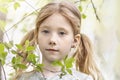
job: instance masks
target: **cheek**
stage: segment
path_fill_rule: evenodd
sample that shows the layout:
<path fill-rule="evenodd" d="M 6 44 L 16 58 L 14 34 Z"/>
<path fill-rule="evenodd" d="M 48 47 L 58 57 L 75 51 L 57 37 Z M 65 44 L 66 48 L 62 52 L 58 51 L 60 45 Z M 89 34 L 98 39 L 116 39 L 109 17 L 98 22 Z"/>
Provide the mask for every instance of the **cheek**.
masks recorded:
<path fill-rule="evenodd" d="M 38 37 L 37 41 L 40 49 L 43 47 L 46 39 L 43 38 L 39 36 Z"/>
<path fill-rule="evenodd" d="M 63 42 L 61 46 L 62 46 L 63 50 L 65 53 L 65 54 L 70 52 L 73 42 L 73 40 L 67 40 Z"/>

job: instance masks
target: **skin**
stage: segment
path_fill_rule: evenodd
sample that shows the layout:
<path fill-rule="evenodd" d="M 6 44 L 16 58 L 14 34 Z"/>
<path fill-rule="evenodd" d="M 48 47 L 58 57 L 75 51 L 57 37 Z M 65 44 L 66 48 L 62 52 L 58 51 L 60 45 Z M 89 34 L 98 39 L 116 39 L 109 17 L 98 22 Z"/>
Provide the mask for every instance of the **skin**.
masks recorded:
<path fill-rule="evenodd" d="M 76 45 L 79 41 L 79 37 L 81 36 L 78 35 L 74 36 L 72 27 L 68 20 L 65 17 L 58 13 L 55 13 L 49 17 L 43 21 L 43 22 L 40 26 L 38 36 L 38 42 L 41 53 L 42 51 L 43 59 L 44 67 L 52 71 L 60 71 L 61 68 L 57 66 L 57 67 L 50 64 L 54 61 L 57 60 L 63 60 L 66 56 L 67 55 L 70 53 L 72 46 Z M 48 71 L 44 70 L 43 72 L 47 78 L 48 77 L 55 75 L 55 73 L 52 73 Z"/>

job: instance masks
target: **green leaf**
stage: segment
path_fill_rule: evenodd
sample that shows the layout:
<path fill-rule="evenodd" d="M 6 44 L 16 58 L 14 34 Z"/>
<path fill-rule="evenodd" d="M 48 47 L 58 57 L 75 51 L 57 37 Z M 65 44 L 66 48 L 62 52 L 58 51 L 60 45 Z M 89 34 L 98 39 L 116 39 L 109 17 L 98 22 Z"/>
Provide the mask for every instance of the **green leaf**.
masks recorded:
<path fill-rule="evenodd" d="M 21 63 L 22 59 L 20 56 L 17 56 L 16 59 L 16 64 L 17 64 Z"/>
<path fill-rule="evenodd" d="M 0 61 L 2 64 L 3 66 L 5 64 L 5 60 L 7 55 L 7 52 L 4 51 L 5 47 L 3 43 L 0 43 Z"/>
<path fill-rule="evenodd" d="M 26 1 L 24 0 L 19 0 L 22 1 Z"/>
<path fill-rule="evenodd" d="M 82 6 L 78 6 L 80 12 L 82 12 Z"/>
<path fill-rule="evenodd" d="M 11 50 L 12 54 L 17 54 L 17 51 L 13 50 Z"/>
<path fill-rule="evenodd" d="M 20 8 L 20 4 L 17 2 L 14 3 L 14 7 L 15 11 L 19 6 Z"/>
<path fill-rule="evenodd" d="M 24 26 L 21 30 L 21 32 L 26 33 L 28 31 L 25 25 Z"/>
<path fill-rule="evenodd" d="M 5 15 L 8 11 L 6 7 L 0 7 L 0 12 L 5 13 Z"/>
<path fill-rule="evenodd" d="M 73 66 L 74 58 L 68 58 L 65 60 L 65 64 L 66 68 L 71 68 Z"/>
<path fill-rule="evenodd" d="M 12 65 L 15 70 L 19 69 L 17 68 L 25 69 L 26 68 L 24 64 L 20 63 L 22 62 L 22 57 L 18 56 L 17 57 L 13 57 L 11 63 L 12 61 Z"/>
<path fill-rule="evenodd" d="M 26 48 L 28 47 L 30 43 L 29 40 L 26 40 L 25 44 Z"/>
<path fill-rule="evenodd" d="M 70 69 L 66 69 L 68 73 L 72 75 L 72 70 Z"/>
<path fill-rule="evenodd" d="M 62 76 L 66 75 L 68 73 L 65 71 L 65 67 L 63 66 L 61 70 L 62 70 L 62 72 L 59 77 L 62 78 Z"/>
<path fill-rule="evenodd" d="M 35 66 L 36 62 L 36 55 L 34 54 L 29 53 L 27 57 L 27 60 L 34 64 Z"/>
<path fill-rule="evenodd" d="M 12 59 L 12 64 L 15 64 L 16 60 L 14 56 Z"/>
<path fill-rule="evenodd" d="M 4 44 L 2 43 L 0 43 L 0 53 L 4 52 Z"/>
<path fill-rule="evenodd" d="M 12 2 L 14 0 L 7 0 L 7 2 Z"/>
<path fill-rule="evenodd" d="M 5 63 L 6 58 L 7 54 L 7 52 L 1 52 L 0 55 L 0 60 L 2 63 L 3 66 Z"/>
<path fill-rule="evenodd" d="M 13 46 L 13 41 L 9 41 L 9 43 L 4 43 L 5 47 L 8 49 L 12 48 Z"/>
<path fill-rule="evenodd" d="M 2 60 L 0 59 L 1 64 L 4 65 L 5 64 L 5 60 Z"/>
<path fill-rule="evenodd" d="M 26 69 L 28 67 L 26 65 L 22 64 L 16 64 L 16 68 L 17 67 L 21 69 Z"/>
<path fill-rule="evenodd" d="M 32 51 L 36 49 L 32 46 L 28 46 L 26 49 L 26 51 Z"/>
<path fill-rule="evenodd" d="M 0 2 L 12 2 L 14 0 L 0 0 Z"/>
<path fill-rule="evenodd" d="M 0 29 L 4 31 L 5 25 L 6 27 L 6 22 L 2 20 L 0 20 L 0 26 L 1 28 Z"/>
<path fill-rule="evenodd" d="M 84 14 L 82 14 L 82 18 L 85 19 L 87 16 Z"/>
<path fill-rule="evenodd" d="M 66 73 L 64 65 L 61 70 L 62 70 L 62 74 L 63 73 L 67 74 Z"/>
<path fill-rule="evenodd" d="M 17 64 L 21 64 L 22 58 L 19 56 L 15 57 L 12 58 L 12 63 L 13 65 Z"/>
<path fill-rule="evenodd" d="M 24 49 L 22 47 L 22 45 L 18 44 L 17 45 L 16 43 L 16 47 L 20 50 Z"/>
<path fill-rule="evenodd" d="M 79 0 L 82 1 L 87 1 L 85 0 Z"/>
<path fill-rule="evenodd" d="M 45 66 L 42 64 L 36 64 L 36 66 L 41 67 Z"/>
<path fill-rule="evenodd" d="M 63 66 L 62 62 L 57 60 L 53 62 L 52 65 L 57 66 Z"/>
<path fill-rule="evenodd" d="M 42 67 L 45 65 L 41 64 L 36 64 L 36 70 L 43 72 Z"/>
<path fill-rule="evenodd" d="M 0 3 L 4 3 L 9 0 L 0 0 Z"/>
<path fill-rule="evenodd" d="M 2 55 L 0 55 L 3 59 L 5 59 L 7 55 L 7 52 L 2 52 Z"/>

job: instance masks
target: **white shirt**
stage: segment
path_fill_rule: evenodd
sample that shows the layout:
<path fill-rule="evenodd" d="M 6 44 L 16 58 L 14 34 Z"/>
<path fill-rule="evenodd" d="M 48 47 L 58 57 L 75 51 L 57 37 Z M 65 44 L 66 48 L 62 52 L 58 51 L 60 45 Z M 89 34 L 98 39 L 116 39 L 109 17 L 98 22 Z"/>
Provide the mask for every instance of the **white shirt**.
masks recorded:
<path fill-rule="evenodd" d="M 52 77 L 48 78 L 44 78 L 42 74 L 41 73 L 36 71 L 28 72 L 23 73 L 21 76 L 19 76 L 17 80 L 93 80 L 93 78 L 91 76 L 81 72 L 74 70 L 72 70 L 72 76 L 71 74 L 67 74 L 63 76 L 62 77 L 61 79 L 59 75 L 56 75 Z"/>

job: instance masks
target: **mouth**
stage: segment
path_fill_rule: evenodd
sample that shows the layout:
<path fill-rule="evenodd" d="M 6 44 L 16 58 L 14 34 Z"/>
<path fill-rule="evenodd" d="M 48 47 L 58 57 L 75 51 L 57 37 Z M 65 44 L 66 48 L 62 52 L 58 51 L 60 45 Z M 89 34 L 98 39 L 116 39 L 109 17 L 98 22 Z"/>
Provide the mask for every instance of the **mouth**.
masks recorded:
<path fill-rule="evenodd" d="M 58 52 L 60 50 L 52 49 L 45 49 L 48 51 Z"/>

